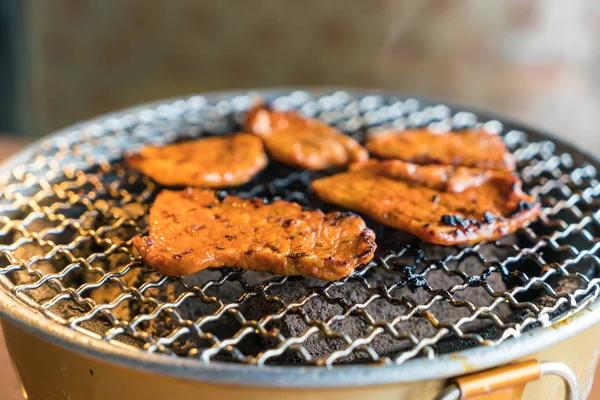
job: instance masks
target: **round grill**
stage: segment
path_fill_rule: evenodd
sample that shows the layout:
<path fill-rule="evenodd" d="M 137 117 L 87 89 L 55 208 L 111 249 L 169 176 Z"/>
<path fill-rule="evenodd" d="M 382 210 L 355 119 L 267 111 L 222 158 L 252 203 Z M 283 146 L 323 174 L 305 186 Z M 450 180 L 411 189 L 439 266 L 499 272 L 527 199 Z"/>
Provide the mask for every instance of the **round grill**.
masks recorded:
<path fill-rule="evenodd" d="M 18 160 L 22 163 L 2 175 L 0 207 L 0 290 L 49 319 L 48 324 L 58 324 L 121 348 L 195 359 L 204 363 L 231 362 L 264 365 L 313 364 L 330 366 L 341 363 L 402 363 L 414 357 L 431 357 L 476 346 L 493 346 L 533 328 L 551 325 L 582 309 L 599 295 L 597 253 L 600 247 L 600 185 L 596 177 L 597 162 L 563 144 L 509 122 L 492 120 L 484 113 L 473 113 L 430 102 L 384 94 L 314 91 L 279 91 L 196 96 L 139 107 L 78 125 L 35 146 Z M 462 128 L 479 124 L 502 135 L 515 156 L 526 189 L 538 196 L 544 207 L 538 220 L 519 232 L 495 242 L 472 246 L 444 247 L 421 243 L 415 238 L 367 219 L 368 226 L 376 231 L 378 248 L 375 260 L 341 281 L 327 282 L 298 277 L 283 277 L 229 268 L 205 271 L 186 278 L 166 278 L 145 267 L 132 247 L 132 236 L 147 234 L 147 212 L 161 186 L 122 164 L 123 154 L 150 144 L 160 144 L 238 131 L 246 111 L 258 94 L 279 110 L 295 109 L 335 126 L 362 142 L 370 129 L 425 126 Z M 302 171 L 271 161 L 268 168 L 249 183 L 226 192 L 244 197 L 280 198 L 327 211 L 337 209 L 320 201 L 310 190 L 310 181 L 336 171 L 312 172 Z"/>

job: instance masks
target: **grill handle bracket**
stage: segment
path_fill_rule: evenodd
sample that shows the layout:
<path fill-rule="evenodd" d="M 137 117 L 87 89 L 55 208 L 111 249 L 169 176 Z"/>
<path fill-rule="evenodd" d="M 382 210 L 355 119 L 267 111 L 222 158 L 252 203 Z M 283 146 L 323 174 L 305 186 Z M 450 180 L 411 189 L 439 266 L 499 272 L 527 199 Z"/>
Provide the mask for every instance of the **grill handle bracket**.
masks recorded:
<path fill-rule="evenodd" d="M 578 382 L 575 373 L 565 364 L 558 362 L 540 362 L 535 359 L 508 365 L 477 373 L 466 375 L 455 379 L 443 392 L 436 400 L 484 399 L 493 392 L 514 388 L 539 379 L 547 375 L 554 375 L 560 377 L 565 385 L 566 400 L 579 400 Z"/>

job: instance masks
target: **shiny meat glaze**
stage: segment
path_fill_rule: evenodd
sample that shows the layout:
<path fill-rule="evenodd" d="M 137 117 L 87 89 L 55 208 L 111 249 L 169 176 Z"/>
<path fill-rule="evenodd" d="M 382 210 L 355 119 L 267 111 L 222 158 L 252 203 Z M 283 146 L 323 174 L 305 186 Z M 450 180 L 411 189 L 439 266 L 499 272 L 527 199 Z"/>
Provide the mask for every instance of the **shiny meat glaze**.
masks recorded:
<path fill-rule="evenodd" d="M 508 172 L 514 172 L 516 167 L 514 158 L 506 148 L 501 137 L 476 129 L 471 129 L 437 134 L 426 129 L 411 129 L 404 131 L 381 131 L 372 133 L 367 140 L 366 147 L 372 155 L 386 159 L 398 159 L 421 165 L 431 164 L 448 165 L 454 165 Z"/>
<path fill-rule="evenodd" d="M 336 129 L 318 120 L 306 118 L 295 112 L 288 112 L 272 111 L 258 105 L 249 112 L 246 124 L 246 129 L 263 139 L 266 148 L 270 156 L 276 160 L 300 168 L 312 170 L 320 170 L 332 167 L 343 167 L 352 162 L 360 162 L 368 160 L 368 153 L 357 141 L 343 134 Z"/>
<path fill-rule="evenodd" d="M 462 169 L 454 182 L 455 168 L 441 166 L 433 168 L 407 164 L 401 161 L 380 162 L 373 160 L 363 167 L 356 166 L 350 171 L 313 181 L 312 187 L 319 197 L 326 201 L 369 216 L 381 223 L 410 233 L 427 242 L 445 245 L 468 244 L 488 240 L 494 240 L 511 233 L 534 219 L 540 211 L 540 204 L 534 202 L 534 197 L 524 194 L 521 189 L 521 181 L 511 174 L 499 173 L 490 173 L 486 176 L 483 171 Z M 454 190 L 439 190 L 444 185 Z M 412 180 L 412 174 L 418 178 Z M 468 179 L 468 173 L 473 177 Z M 423 182 L 429 182 L 427 187 Z"/>
<path fill-rule="evenodd" d="M 378 175 L 382 175 L 394 180 L 404 181 L 410 181 L 438 191 L 446 191 L 452 193 L 460 193 L 469 188 L 481 186 L 495 176 L 503 177 L 504 175 L 485 170 L 480 170 L 462 167 L 431 165 L 421 166 L 414 164 L 397 160 L 380 161 L 378 160 L 371 160 L 365 164 L 352 164 L 349 170 L 356 171 L 361 170 L 371 172 Z"/>
<path fill-rule="evenodd" d="M 150 177 L 159 183 L 168 186 L 193 186 L 213 188 L 219 188 L 239 185 L 247 182 L 255 175 L 266 167 L 268 161 L 260 140 L 249 134 L 239 133 L 234 135 L 206 138 L 164 146 L 149 146 L 142 149 L 139 153 L 131 155 L 126 158 L 128 165 Z"/>
<path fill-rule="evenodd" d="M 194 189 L 188 189 L 183 191 L 162 191 L 150 210 L 150 228 L 149 237 L 134 237 L 134 244 L 147 264 L 165 275 L 178 276 L 189 275 L 204 269 L 228 266 L 283 275 L 303 275 L 328 280 L 335 280 L 348 276 L 359 265 L 372 260 L 375 248 L 375 236 L 360 217 L 352 214 L 333 213 L 325 214 L 320 211 L 307 211 L 295 203 L 280 201 L 265 204 L 262 199 L 244 200 L 232 195 L 220 200 L 213 191 Z"/>

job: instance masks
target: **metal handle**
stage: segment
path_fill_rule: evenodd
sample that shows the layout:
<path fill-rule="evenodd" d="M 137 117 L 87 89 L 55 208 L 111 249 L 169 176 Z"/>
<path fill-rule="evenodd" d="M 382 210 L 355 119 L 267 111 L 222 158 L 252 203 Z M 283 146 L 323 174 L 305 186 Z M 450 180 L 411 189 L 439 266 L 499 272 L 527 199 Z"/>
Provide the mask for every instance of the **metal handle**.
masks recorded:
<path fill-rule="evenodd" d="M 508 389 L 517 385 L 526 383 L 537 380 L 546 375 L 554 375 L 559 377 L 564 381 L 566 392 L 565 400 L 579 400 L 579 395 L 577 378 L 573 371 L 567 365 L 557 362 L 540 362 L 536 360 L 532 360 L 493 369 L 464 376 L 456 379 L 445 389 L 441 395 L 437 397 L 437 400 L 457 400 L 468 399 L 476 396 L 488 394 L 497 390 Z"/>

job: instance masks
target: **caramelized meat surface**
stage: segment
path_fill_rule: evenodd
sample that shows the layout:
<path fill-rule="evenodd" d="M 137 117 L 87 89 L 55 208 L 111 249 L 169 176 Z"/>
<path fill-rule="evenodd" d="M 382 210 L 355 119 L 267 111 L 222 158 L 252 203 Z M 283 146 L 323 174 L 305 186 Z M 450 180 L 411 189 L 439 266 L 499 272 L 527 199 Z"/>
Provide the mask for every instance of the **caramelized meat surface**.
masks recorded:
<path fill-rule="evenodd" d="M 433 164 L 444 165 L 456 165 L 505 172 L 515 172 L 515 160 L 505 146 L 500 136 L 473 129 L 437 134 L 431 132 L 426 129 L 412 129 L 404 131 L 386 131 L 376 132 L 370 135 L 366 143 L 367 149 L 375 156 L 386 159 L 397 159 L 421 165 Z"/>
<path fill-rule="evenodd" d="M 267 166 L 268 161 L 261 140 L 252 135 L 244 133 L 231 135 L 205 138 L 166 146 L 147 146 L 139 153 L 127 157 L 126 161 L 128 165 L 150 177 L 160 184 L 170 186 L 195 186 L 211 188 L 216 188 L 240 185 L 248 181 L 255 175 Z"/>
<path fill-rule="evenodd" d="M 409 181 L 439 191 L 446 191 L 452 193 L 460 193 L 469 188 L 481 186 L 494 176 L 494 171 L 480 170 L 464 167 L 430 165 L 422 166 L 397 160 L 389 160 L 385 161 L 371 160 L 363 164 L 352 164 L 349 169 L 353 171 L 361 170 L 371 172 L 376 175 L 386 176 L 391 179 L 399 181 Z"/>
<path fill-rule="evenodd" d="M 368 160 L 368 153 L 358 142 L 334 128 L 318 120 L 305 118 L 296 112 L 281 112 L 268 110 L 260 105 L 249 111 L 246 129 L 261 138 L 270 156 L 276 160 L 300 168 L 314 170 L 319 170 L 331 167 L 343 167 L 353 162 L 362 162 Z"/>
<path fill-rule="evenodd" d="M 420 166 L 397 160 L 381 161 L 371 160 L 367 164 L 352 166 L 350 171 L 313 181 L 312 187 L 318 196 L 326 201 L 369 216 L 383 224 L 408 232 L 427 242 L 445 245 L 470 244 L 486 240 L 493 240 L 512 233 L 535 218 L 539 214 L 540 206 L 533 197 L 525 194 L 521 189 L 522 183 L 517 177 L 507 173 L 477 170 L 462 167 L 440 166 Z"/>
<path fill-rule="evenodd" d="M 150 226 L 149 237 L 134 237 L 134 244 L 147 264 L 165 275 L 176 276 L 188 275 L 207 268 L 228 266 L 283 275 L 304 275 L 326 280 L 336 280 L 349 275 L 359 265 L 371 260 L 376 247 L 374 233 L 367 228 L 363 220 L 354 214 L 337 212 L 325 214 L 320 211 L 306 211 L 299 204 L 283 201 L 275 201 L 266 205 L 261 199 L 247 200 L 232 196 L 216 196 L 214 191 L 188 188 L 182 191 L 163 191 L 157 197 L 150 211 Z"/>

